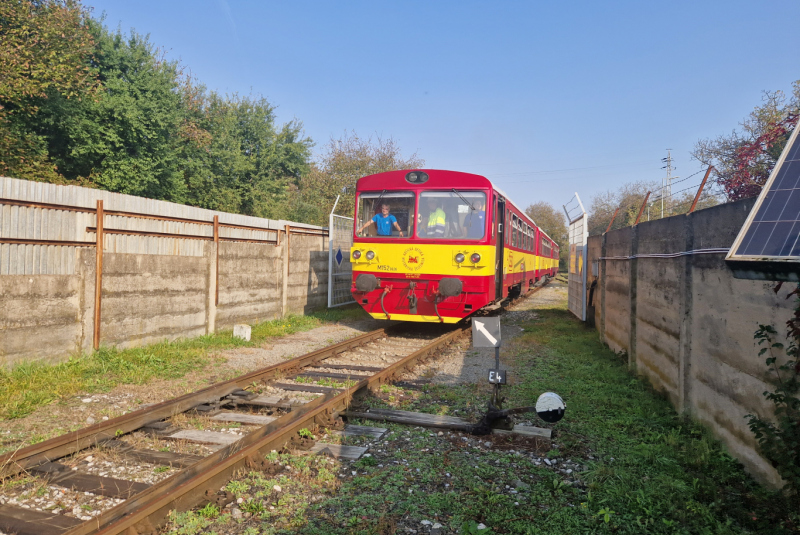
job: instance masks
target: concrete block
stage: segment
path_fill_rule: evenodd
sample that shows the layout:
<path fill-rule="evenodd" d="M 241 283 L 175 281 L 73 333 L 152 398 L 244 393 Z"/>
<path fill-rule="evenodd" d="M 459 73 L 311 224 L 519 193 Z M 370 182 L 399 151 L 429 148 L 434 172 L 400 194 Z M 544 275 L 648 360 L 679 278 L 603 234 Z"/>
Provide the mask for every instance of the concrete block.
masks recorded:
<path fill-rule="evenodd" d="M 250 342 L 251 336 L 251 326 L 246 324 L 235 324 L 234 327 L 234 337 L 240 338 Z"/>

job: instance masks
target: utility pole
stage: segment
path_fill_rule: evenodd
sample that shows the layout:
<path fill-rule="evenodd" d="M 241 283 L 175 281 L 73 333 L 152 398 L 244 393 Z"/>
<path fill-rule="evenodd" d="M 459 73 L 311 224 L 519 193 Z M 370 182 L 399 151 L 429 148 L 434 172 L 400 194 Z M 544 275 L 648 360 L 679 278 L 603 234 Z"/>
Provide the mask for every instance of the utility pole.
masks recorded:
<path fill-rule="evenodd" d="M 673 179 L 681 178 L 677 176 L 673 178 L 672 174 L 673 166 L 672 167 L 671 149 L 665 149 L 669 152 L 667 158 L 662 158 L 662 162 L 667 164 L 661 169 L 666 169 L 666 177 L 662 179 L 661 204 L 661 217 L 664 218 L 664 200 L 666 196 L 669 200 L 667 202 L 667 209 L 671 212 L 670 208 L 671 198 L 671 184 Z"/>

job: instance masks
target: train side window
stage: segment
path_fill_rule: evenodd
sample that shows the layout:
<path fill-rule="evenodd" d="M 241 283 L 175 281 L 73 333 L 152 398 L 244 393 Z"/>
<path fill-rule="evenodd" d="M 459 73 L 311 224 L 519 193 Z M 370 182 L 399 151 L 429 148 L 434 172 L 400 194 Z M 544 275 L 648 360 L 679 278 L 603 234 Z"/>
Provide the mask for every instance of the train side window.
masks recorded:
<path fill-rule="evenodd" d="M 517 230 L 518 232 L 518 223 L 516 215 L 511 216 L 513 220 L 512 233 L 513 231 L 512 238 L 512 246 L 516 248 L 518 241 Z"/>
<path fill-rule="evenodd" d="M 523 250 L 527 250 L 527 226 L 524 222 L 522 223 L 521 224 L 521 236 L 522 240 L 521 247 Z"/>
<path fill-rule="evenodd" d="M 505 239 L 506 245 L 510 245 L 511 241 L 512 227 L 510 213 L 511 212 L 506 208 L 505 221 L 506 228 L 505 235 Z"/>
<path fill-rule="evenodd" d="M 367 237 L 389 238 L 400 237 L 401 230 L 403 237 L 410 237 L 415 211 L 415 195 L 411 192 L 368 192 L 360 194 L 357 206 L 357 223 L 356 230 L 358 236 Z M 388 207 L 388 212 L 384 214 L 383 207 Z M 396 227 L 400 226 L 400 232 Z"/>
<path fill-rule="evenodd" d="M 530 228 L 527 224 L 525 227 L 525 237 L 526 241 L 525 248 L 528 252 L 530 249 Z"/>

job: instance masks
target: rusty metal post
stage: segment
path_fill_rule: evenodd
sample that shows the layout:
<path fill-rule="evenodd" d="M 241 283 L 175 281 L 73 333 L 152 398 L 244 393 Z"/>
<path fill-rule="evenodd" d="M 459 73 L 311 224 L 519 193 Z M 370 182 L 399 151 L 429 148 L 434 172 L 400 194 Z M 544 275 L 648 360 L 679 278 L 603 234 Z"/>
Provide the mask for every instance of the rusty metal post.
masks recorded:
<path fill-rule="evenodd" d="M 213 221 L 213 235 L 215 246 L 215 253 L 216 257 L 215 262 L 215 305 L 219 305 L 219 216 L 215 214 Z"/>
<path fill-rule="evenodd" d="M 290 226 L 286 224 L 284 229 L 285 235 L 285 241 L 283 253 L 282 274 L 282 284 L 281 307 L 281 317 L 286 317 L 288 313 L 288 282 L 290 270 Z"/>
<path fill-rule="evenodd" d="M 651 193 L 652 192 L 648 191 L 644 200 L 640 208 L 638 215 L 634 224 L 634 226 L 638 224 L 642 215 L 644 208 Z"/>
<path fill-rule="evenodd" d="M 617 208 L 615 211 L 607 228 L 606 233 L 610 231 L 612 225 L 615 219 L 618 214 L 620 207 L 617 207 Z"/>
<path fill-rule="evenodd" d="M 104 218 L 103 201 L 97 199 L 96 218 L 96 274 L 95 289 L 94 322 L 93 347 L 96 351 L 100 347 L 101 319 L 102 277 L 103 265 L 104 234 L 103 229 Z"/>
<path fill-rule="evenodd" d="M 285 225 L 286 246 L 287 254 L 287 261 L 288 263 L 290 248 L 290 225 Z"/>
<path fill-rule="evenodd" d="M 689 211 L 689 213 L 693 213 L 695 209 L 698 202 L 707 180 L 713 167 L 713 166 L 709 165 L 709 166 L 700 185 L 693 202 Z"/>

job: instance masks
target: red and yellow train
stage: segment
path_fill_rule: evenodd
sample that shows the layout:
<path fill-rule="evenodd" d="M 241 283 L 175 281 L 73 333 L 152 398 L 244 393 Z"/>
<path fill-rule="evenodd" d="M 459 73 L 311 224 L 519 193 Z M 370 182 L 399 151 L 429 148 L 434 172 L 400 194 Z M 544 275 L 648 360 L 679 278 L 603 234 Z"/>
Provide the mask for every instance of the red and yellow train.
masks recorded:
<path fill-rule="evenodd" d="M 556 276 L 558 269 L 559 249 L 557 244 L 485 177 L 467 173 L 439 170 L 401 170 L 365 176 L 357 183 L 353 246 L 351 252 L 353 275 L 352 295 L 374 318 L 410 321 L 455 323 L 485 306 L 511 295 L 525 292 L 542 278 Z"/>

